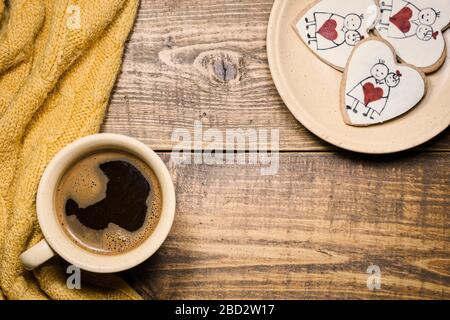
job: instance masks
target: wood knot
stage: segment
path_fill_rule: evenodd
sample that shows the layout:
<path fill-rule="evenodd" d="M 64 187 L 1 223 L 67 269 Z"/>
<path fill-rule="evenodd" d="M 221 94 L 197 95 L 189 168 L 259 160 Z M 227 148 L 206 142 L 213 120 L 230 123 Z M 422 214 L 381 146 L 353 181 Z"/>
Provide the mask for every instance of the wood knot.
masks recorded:
<path fill-rule="evenodd" d="M 168 48 L 169 49 L 173 49 L 175 46 L 175 44 L 173 40 L 172 36 L 168 36 L 164 38 L 163 43 L 164 47 Z"/>
<path fill-rule="evenodd" d="M 194 65 L 201 73 L 212 81 L 224 84 L 237 84 L 241 80 L 242 68 L 242 58 L 240 54 L 232 51 L 224 51 L 212 50 L 214 51 L 201 52 L 195 60 Z"/>
<path fill-rule="evenodd" d="M 235 65 L 228 59 L 228 57 L 224 58 L 220 57 L 216 58 L 213 64 L 214 70 L 213 68 L 215 76 L 221 81 L 226 82 L 227 82 L 235 79 L 237 75 L 237 69 Z"/>

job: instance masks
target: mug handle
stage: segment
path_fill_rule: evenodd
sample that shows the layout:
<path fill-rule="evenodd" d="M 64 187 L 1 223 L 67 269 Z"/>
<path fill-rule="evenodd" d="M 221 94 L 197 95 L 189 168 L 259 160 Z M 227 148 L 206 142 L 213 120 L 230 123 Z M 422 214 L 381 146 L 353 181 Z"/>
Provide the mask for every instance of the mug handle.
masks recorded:
<path fill-rule="evenodd" d="M 24 252 L 20 255 L 20 259 L 23 265 L 26 270 L 32 270 L 45 262 L 54 256 L 55 256 L 55 252 L 51 249 L 45 238 L 38 243 Z"/>

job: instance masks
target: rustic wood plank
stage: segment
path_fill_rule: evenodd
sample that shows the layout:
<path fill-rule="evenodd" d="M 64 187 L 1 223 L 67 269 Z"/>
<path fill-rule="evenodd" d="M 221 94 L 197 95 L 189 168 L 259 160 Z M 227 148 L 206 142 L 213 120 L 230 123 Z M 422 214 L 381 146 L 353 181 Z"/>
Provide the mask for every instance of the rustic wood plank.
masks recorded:
<path fill-rule="evenodd" d="M 271 79 L 266 52 L 266 29 L 273 0 L 207 0 L 157 1 L 143 0 L 141 4 L 134 29 L 127 47 L 122 72 L 118 80 L 102 131 L 126 134 L 139 138 L 157 150 L 170 150 L 174 143 L 170 138 L 174 128 L 185 128 L 191 131 L 195 120 L 201 120 L 205 126 L 223 130 L 227 128 L 280 129 L 280 150 L 292 150 L 313 151 L 334 149 L 329 145 L 317 138 L 298 123 L 282 102 Z M 432 150 L 450 150 L 450 134 L 446 133 L 427 147 Z"/>
<path fill-rule="evenodd" d="M 450 205 L 450 155 L 445 153 L 414 153 L 385 157 L 370 157 L 347 153 L 281 153 L 279 174 L 272 176 L 261 176 L 259 165 L 241 165 L 211 166 L 205 165 L 177 166 L 169 161 L 169 153 L 161 154 L 167 164 L 175 182 L 177 197 L 177 215 L 171 234 L 161 249 L 145 263 L 128 273 L 129 280 L 146 298 L 171 299 L 225 299 L 362 298 L 443 298 L 450 299 L 449 209 Z M 379 265 L 382 275 L 382 286 L 380 291 L 369 291 L 366 286 L 366 268 L 372 264 Z"/>

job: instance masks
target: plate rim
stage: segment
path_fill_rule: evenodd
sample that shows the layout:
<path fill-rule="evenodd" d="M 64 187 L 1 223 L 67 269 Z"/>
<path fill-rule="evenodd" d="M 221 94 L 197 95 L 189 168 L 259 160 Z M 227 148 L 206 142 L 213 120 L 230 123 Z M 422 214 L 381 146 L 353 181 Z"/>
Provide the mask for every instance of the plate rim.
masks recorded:
<path fill-rule="evenodd" d="M 430 133 L 420 138 L 400 146 L 390 145 L 386 145 L 382 148 L 375 149 L 371 149 L 357 143 L 351 144 L 344 141 L 340 141 L 332 136 L 325 133 L 321 129 L 322 125 L 309 117 L 308 112 L 301 112 L 302 108 L 294 107 L 295 103 L 291 97 L 290 99 L 291 92 L 282 84 L 284 80 L 280 72 L 276 72 L 276 68 L 277 52 L 275 42 L 276 24 L 283 11 L 283 5 L 292 0 L 275 0 L 272 6 L 267 29 L 266 40 L 266 46 L 269 69 L 275 86 L 284 103 L 290 112 L 296 119 L 301 124 L 309 131 L 321 139 L 341 149 L 366 154 L 389 154 L 396 153 L 412 149 L 425 143 L 431 140 L 443 132 L 449 127 L 450 123 L 445 124 L 443 121 L 443 126 L 433 126 L 434 130 L 426 130 Z"/>

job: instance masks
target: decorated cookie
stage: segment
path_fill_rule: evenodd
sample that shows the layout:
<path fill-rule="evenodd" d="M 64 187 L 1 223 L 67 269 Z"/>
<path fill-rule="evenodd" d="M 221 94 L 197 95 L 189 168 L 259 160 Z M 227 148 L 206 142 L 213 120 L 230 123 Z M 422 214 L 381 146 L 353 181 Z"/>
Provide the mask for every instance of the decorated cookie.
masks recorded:
<path fill-rule="evenodd" d="M 377 37 L 372 37 L 358 44 L 351 55 L 347 66 L 345 70 L 341 86 L 341 107 L 345 122 L 350 125 L 357 126 L 367 126 L 382 123 L 394 119 L 409 111 L 420 102 L 426 91 L 425 76 L 421 71 L 410 65 L 396 63 L 396 56 L 392 47 L 385 41 Z"/>
<path fill-rule="evenodd" d="M 379 10 L 374 0 L 323 0 L 316 1 L 306 8 L 294 21 L 293 26 L 296 32 L 306 45 L 322 60 L 339 70 L 343 70 L 352 51 L 357 43 L 368 36 L 368 32 L 376 23 L 379 14 Z"/>
<path fill-rule="evenodd" d="M 443 31 L 450 25 L 450 0 L 378 0 L 381 12 L 381 17 L 376 26 L 377 33 L 392 45 L 400 59 L 421 69 L 427 73 L 435 71 L 440 67 L 445 60 L 446 54 L 446 45 L 443 35 Z"/>

